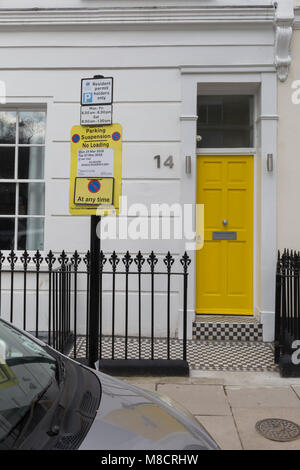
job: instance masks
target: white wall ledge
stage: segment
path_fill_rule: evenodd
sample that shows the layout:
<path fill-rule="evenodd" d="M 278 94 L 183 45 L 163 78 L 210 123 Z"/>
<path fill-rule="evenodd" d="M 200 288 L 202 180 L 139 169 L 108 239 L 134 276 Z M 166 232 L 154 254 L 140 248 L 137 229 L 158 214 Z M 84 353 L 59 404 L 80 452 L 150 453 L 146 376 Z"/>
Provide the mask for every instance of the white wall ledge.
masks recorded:
<path fill-rule="evenodd" d="M 193 23 L 197 24 L 210 23 L 269 23 L 274 21 L 274 16 L 275 12 L 273 6 L 254 6 L 253 7 L 245 6 L 225 7 L 190 6 L 180 7 L 176 6 L 164 7 L 160 6 L 154 7 L 147 7 L 89 8 L 69 8 L 47 9 L 34 8 L 30 9 L 0 9 L 0 25 L 86 25 L 97 24 L 101 25 L 106 24 L 162 24 L 179 23 L 188 24 Z"/>

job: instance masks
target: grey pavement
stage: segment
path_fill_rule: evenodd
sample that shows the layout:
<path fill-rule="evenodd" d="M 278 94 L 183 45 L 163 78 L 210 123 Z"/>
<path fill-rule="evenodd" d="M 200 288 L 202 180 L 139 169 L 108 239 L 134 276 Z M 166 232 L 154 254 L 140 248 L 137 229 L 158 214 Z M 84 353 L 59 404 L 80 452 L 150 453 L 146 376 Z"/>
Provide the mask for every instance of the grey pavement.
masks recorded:
<path fill-rule="evenodd" d="M 169 396 L 189 410 L 205 427 L 223 450 L 296 450 L 300 450 L 300 438 L 290 442 L 278 442 L 269 440 L 260 435 L 255 428 L 256 421 L 267 418 L 278 418 L 290 420 L 300 425 L 300 379 L 282 379 L 277 372 L 236 372 L 214 371 L 195 371 L 189 378 L 167 377 L 150 378 L 146 377 L 132 377 L 125 380 L 142 388 L 154 391 Z"/>

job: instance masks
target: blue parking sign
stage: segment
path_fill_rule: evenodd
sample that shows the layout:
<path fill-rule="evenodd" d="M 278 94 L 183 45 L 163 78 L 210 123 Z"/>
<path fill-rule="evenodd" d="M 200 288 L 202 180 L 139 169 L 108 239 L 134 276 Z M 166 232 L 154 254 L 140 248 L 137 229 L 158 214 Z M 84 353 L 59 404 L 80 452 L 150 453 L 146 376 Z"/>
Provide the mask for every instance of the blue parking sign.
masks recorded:
<path fill-rule="evenodd" d="M 91 92 L 85 92 L 87 93 L 83 93 L 83 103 L 92 103 L 93 101 L 93 93 Z"/>
<path fill-rule="evenodd" d="M 93 78 L 85 78 L 81 79 L 81 106 L 87 106 L 94 105 L 92 106 L 112 105 L 113 101 L 113 77 L 108 77 L 96 76 Z"/>

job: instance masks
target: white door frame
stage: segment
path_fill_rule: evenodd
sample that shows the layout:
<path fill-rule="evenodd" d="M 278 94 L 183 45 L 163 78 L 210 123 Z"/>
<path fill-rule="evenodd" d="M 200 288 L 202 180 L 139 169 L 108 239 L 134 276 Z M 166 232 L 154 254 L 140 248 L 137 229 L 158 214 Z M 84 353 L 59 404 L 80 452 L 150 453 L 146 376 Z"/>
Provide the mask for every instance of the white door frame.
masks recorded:
<path fill-rule="evenodd" d="M 274 337 L 275 297 L 275 276 L 277 241 L 277 222 L 276 218 L 277 206 L 276 196 L 277 176 L 277 77 L 275 69 L 271 66 L 262 68 L 244 67 L 238 71 L 236 66 L 230 70 L 227 66 L 226 71 L 221 69 L 212 71 L 196 67 L 185 67 L 181 68 L 182 88 L 181 137 L 181 204 L 195 203 L 197 178 L 196 164 L 197 160 L 196 139 L 197 107 L 197 90 L 199 86 L 213 94 L 221 94 L 232 86 L 238 94 L 239 87 L 242 94 L 254 94 L 256 98 L 256 140 L 255 149 L 238 149 L 238 152 L 254 154 L 256 162 L 254 186 L 254 209 L 256 213 L 254 240 L 254 303 L 255 312 L 263 325 L 263 341 L 272 341 Z M 188 309 L 188 337 L 192 338 L 192 324 L 195 316 L 196 262 L 195 252 L 191 251 L 189 255 L 192 260 L 189 272 Z M 190 174 L 185 174 L 185 159 L 187 155 L 191 156 L 192 164 L 192 170 Z M 268 153 L 273 155 L 273 172 L 268 172 L 266 162 Z M 182 301 L 183 293 L 181 289 L 179 297 L 179 319 L 182 319 Z M 179 337 L 182 336 L 181 320 L 178 326 Z M 185 241 L 182 240 L 182 251 L 185 251 Z M 203 148 L 203 154 L 208 152 Z"/>

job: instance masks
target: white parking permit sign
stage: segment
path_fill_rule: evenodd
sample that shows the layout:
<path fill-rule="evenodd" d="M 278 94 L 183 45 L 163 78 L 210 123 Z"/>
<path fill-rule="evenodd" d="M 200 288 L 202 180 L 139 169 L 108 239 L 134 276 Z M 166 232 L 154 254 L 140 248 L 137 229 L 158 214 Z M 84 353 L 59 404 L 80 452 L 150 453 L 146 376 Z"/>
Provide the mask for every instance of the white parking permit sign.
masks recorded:
<path fill-rule="evenodd" d="M 81 106 L 80 125 L 112 125 L 112 105 L 100 105 L 98 106 Z"/>
<path fill-rule="evenodd" d="M 81 102 L 82 106 L 104 105 L 108 105 L 112 104 L 113 100 L 113 77 L 108 77 L 106 78 L 90 78 L 81 80 Z"/>

